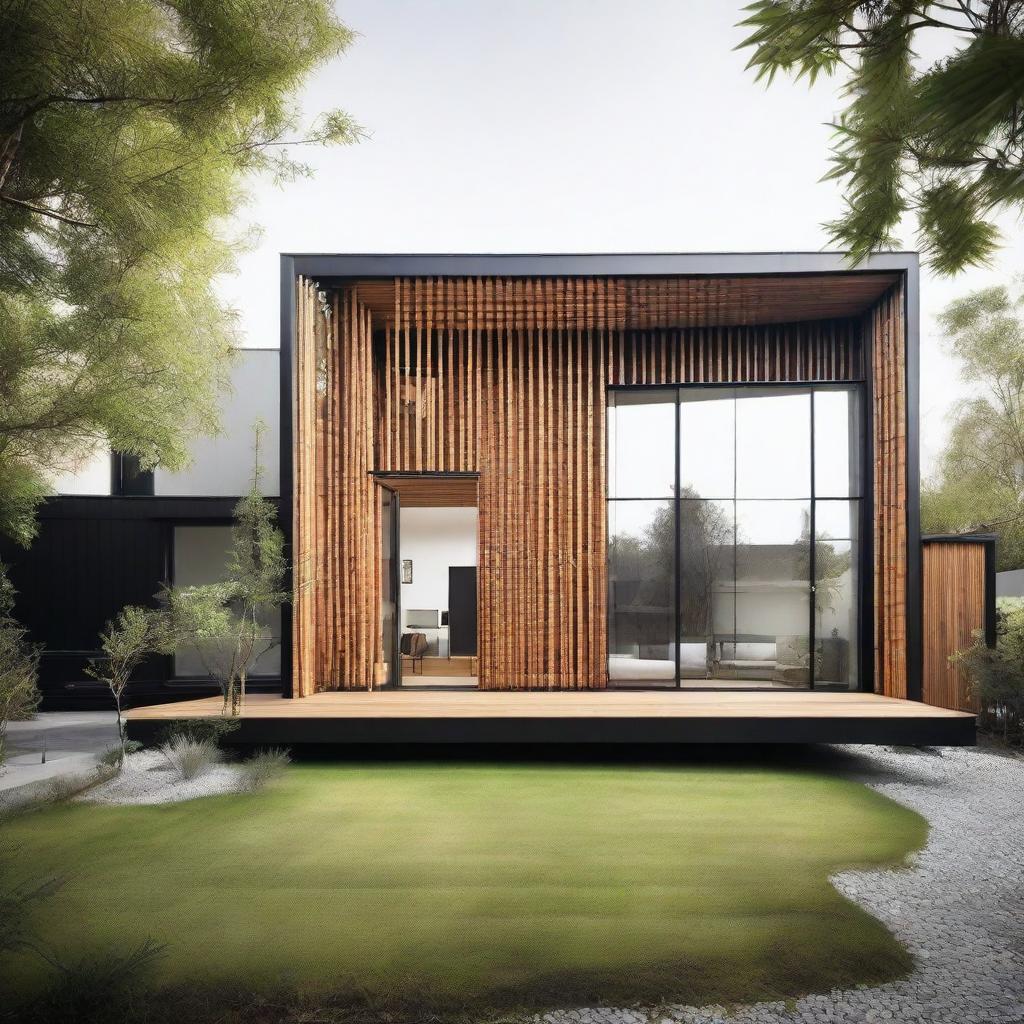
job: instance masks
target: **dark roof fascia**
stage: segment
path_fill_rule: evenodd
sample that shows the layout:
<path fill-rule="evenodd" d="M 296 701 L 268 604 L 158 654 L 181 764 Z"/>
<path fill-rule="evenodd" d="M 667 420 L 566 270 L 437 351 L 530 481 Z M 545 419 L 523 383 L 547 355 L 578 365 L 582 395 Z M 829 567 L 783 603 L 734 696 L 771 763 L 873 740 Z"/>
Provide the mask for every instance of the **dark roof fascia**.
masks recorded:
<path fill-rule="evenodd" d="M 282 253 L 293 274 L 317 279 L 410 276 L 574 276 L 743 276 L 820 274 L 824 273 L 851 274 L 917 271 L 919 260 L 917 252 L 877 253 L 852 268 L 843 252 L 745 253 L 509 254 L 336 254 Z"/>

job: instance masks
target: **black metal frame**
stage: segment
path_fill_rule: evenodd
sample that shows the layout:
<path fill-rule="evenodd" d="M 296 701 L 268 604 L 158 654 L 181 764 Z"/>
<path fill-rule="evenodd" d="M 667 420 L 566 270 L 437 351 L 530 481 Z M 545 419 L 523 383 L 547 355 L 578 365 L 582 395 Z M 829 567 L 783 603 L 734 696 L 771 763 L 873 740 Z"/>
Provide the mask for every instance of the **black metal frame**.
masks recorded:
<path fill-rule="evenodd" d="M 402 685 L 401 624 L 400 530 L 400 516 L 401 510 L 400 493 L 377 474 L 371 473 L 379 485 L 390 493 L 393 501 L 391 535 L 392 558 L 391 563 L 391 585 L 395 596 L 394 651 L 394 659 L 387 688 L 401 689 Z"/>
<path fill-rule="evenodd" d="M 615 498 L 610 495 L 605 481 L 606 502 L 651 501 L 671 501 L 674 511 L 674 584 L 672 590 L 672 604 L 676 647 L 674 689 L 683 689 L 678 648 L 682 640 L 679 613 L 679 600 L 681 587 L 680 510 L 683 501 L 680 497 L 680 427 L 681 393 L 690 390 L 807 390 L 810 399 L 809 428 L 811 457 L 810 468 L 809 528 L 810 534 L 809 570 L 809 609 L 810 691 L 816 688 L 813 653 L 816 641 L 815 603 L 816 569 L 816 503 L 829 500 L 857 502 L 857 585 L 858 635 L 855 640 L 858 654 L 858 684 L 854 692 L 871 691 L 872 618 L 874 607 L 872 587 L 867 584 L 872 575 L 871 550 L 866 551 L 862 538 L 870 533 L 871 505 L 865 494 L 871 465 L 871 431 L 865 431 L 857 450 L 860 461 L 858 468 L 859 494 L 854 496 L 817 495 L 815 489 L 815 393 L 821 391 L 848 391 L 858 397 L 862 422 L 867 401 L 866 381 L 860 377 L 837 381 L 701 382 L 663 384 L 611 385 L 607 390 L 612 393 L 649 392 L 675 392 L 674 427 L 674 495 L 667 498 Z M 665 689 L 657 687 L 626 683 L 613 688 L 624 690 Z M 762 691 L 763 687 L 730 686 L 730 692 Z M 688 685 L 686 691 L 719 690 L 717 688 Z M 778 692 L 807 692 L 802 687 Z"/>
<path fill-rule="evenodd" d="M 394 493 L 400 511 L 400 492 L 388 484 L 389 480 L 416 479 L 472 479 L 479 480 L 480 475 L 479 471 L 382 471 L 370 470 L 367 474 Z M 398 667 L 394 679 L 394 687 L 399 689 L 404 685 L 402 681 L 400 641 L 402 631 L 399 600 L 396 609 L 396 646 Z M 400 553 L 400 524 L 396 515 L 394 539 L 396 553 Z M 397 587 L 396 594 L 400 593 L 401 580 L 400 575 L 400 562 L 396 560 L 393 570 Z M 479 545 L 479 529 L 477 539 Z"/>
<path fill-rule="evenodd" d="M 333 286 L 348 280 L 416 276 L 483 276 L 536 277 L 552 276 L 641 277 L 733 277 L 898 274 L 903 276 L 906 353 L 905 389 L 907 416 L 907 631 L 908 697 L 920 700 L 922 659 L 919 428 L 919 259 L 914 252 L 876 253 L 852 268 L 846 252 L 816 252 L 759 253 L 715 252 L 700 253 L 552 254 L 407 254 L 385 253 L 339 254 L 283 253 L 280 258 L 280 523 L 289 553 L 292 549 L 293 463 L 293 344 L 296 308 L 295 283 L 299 275 Z M 869 524 L 859 539 L 862 563 L 868 566 L 864 581 L 872 574 L 874 539 L 869 510 L 873 507 L 873 458 L 863 466 L 861 503 Z M 292 608 L 283 606 L 281 669 L 283 695 L 292 697 Z M 863 413 L 868 444 L 873 435 L 873 397 L 871 387 L 872 339 L 866 330 L 861 338 L 865 372 Z M 868 637 L 859 663 L 862 687 L 874 689 L 874 663 L 871 630 L 861 630 Z M 861 622 L 872 622 L 871 587 L 862 586 Z M 287 585 L 294 583 L 289 568 Z"/>

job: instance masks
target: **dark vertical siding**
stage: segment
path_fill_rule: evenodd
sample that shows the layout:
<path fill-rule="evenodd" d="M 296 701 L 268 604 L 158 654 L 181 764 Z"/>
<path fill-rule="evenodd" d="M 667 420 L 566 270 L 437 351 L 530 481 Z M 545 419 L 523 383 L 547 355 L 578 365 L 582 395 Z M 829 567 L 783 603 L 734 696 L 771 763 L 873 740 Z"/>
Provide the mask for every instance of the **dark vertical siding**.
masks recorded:
<path fill-rule="evenodd" d="M 84 673 L 89 657 L 97 653 L 100 632 L 125 604 L 152 605 L 165 578 L 174 523 L 228 521 L 235 499 L 116 497 L 62 497 L 47 502 L 41 510 L 38 536 L 28 550 L 0 538 L 0 560 L 7 564 L 17 593 L 15 615 L 28 629 L 32 641 L 44 647 L 39 678 L 46 708 L 106 706 L 107 696 L 103 687 Z M 210 684 L 170 683 L 171 659 L 157 656 L 140 670 L 129 700 L 147 702 L 209 693 Z M 277 682 L 267 681 L 268 688 L 277 689 Z"/>

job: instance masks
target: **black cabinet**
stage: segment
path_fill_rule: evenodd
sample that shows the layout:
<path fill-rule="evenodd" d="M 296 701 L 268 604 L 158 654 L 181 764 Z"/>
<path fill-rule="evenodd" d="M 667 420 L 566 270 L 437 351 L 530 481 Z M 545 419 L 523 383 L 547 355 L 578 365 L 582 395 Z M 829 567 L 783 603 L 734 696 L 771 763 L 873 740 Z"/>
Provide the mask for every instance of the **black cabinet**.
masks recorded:
<path fill-rule="evenodd" d="M 449 571 L 449 656 L 477 656 L 477 571 L 475 566 L 450 566 Z"/>

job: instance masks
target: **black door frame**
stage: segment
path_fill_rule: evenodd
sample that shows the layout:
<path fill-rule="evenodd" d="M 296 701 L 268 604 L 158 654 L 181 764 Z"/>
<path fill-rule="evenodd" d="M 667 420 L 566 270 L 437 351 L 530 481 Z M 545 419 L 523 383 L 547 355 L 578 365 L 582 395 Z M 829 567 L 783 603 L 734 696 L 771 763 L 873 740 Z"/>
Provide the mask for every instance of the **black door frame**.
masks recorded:
<path fill-rule="evenodd" d="M 383 490 L 388 491 L 392 497 L 392 517 L 390 537 L 392 555 L 390 574 L 395 610 L 394 619 L 393 658 L 389 673 L 389 680 L 385 688 L 401 688 L 401 621 L 400 534 L 400 519 L 401 505 L 400 494 L 396 489 L 377 477 L 375 481 Z"/>

